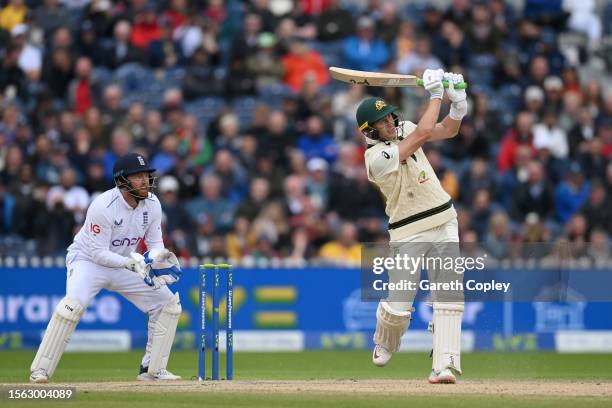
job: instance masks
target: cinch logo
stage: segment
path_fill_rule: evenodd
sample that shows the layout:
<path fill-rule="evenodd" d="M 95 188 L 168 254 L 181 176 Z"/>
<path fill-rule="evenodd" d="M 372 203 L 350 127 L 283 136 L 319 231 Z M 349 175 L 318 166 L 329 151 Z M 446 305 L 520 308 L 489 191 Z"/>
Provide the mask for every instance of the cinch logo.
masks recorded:
<path fill-rule="evenodd" d="M 138 244 L 142 239 L 141 237 L 136 237 L 134 238 L 128 238 L 116 239 L 111 242 L 112 246 L 116 247 L 123 246 L 133 246 Z"/>

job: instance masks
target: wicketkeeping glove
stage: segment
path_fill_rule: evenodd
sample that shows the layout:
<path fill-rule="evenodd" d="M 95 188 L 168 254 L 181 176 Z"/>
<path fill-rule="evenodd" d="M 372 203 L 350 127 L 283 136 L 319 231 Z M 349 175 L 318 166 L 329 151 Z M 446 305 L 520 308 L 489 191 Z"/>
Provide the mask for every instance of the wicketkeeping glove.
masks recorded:
<path fill-rule="evenodd" d="M 162 249 L 155 249 L 148 251 L 143 254 L 144 261 L 147 265 L 148 269 L 148 276 L 144 280 L 146 284 L 155 288 L 158 289 L 162 286 L 174 283 L 178 281 L 182 274 L 179 262 L 175 254 L 164 248 Z"/>

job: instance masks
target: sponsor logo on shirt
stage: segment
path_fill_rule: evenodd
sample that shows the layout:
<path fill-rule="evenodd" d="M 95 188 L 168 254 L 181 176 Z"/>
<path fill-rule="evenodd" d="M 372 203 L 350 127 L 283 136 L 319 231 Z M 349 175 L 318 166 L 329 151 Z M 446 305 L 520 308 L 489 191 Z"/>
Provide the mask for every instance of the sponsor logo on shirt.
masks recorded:
<path fill-rule="evenodd" d="M 94 234 L 95 235 L 99 234 L 101 231 L 100 226 L 96 224 L 90 223 L 90 229 L 89 227 L 90 232 Z"/>
<path fill-rule="evenodd" d="M 143 222 L 142 226 L 145 227 L 148 225 L 149 220 L 148 216 L 148 212 L 146 211 L 144 212 L 143 213 Z"/>
<path fill-rule="evenodd" d="M 141 237 L 129 238 L 125 237 L 127 238 L 119 238 L 112 241 L 111 244 L 114 247 L 119 247 L 126 246 L 128 247 L 133 246 L 138 244 L 142 239 Z"/>
<path fill-rule="evenodd" d="M 419 173 L 418 180 L 419 184 L 422 184 L 429 180 L 429 179 L 427 176 L 425 171 L 424 170 Z"/>

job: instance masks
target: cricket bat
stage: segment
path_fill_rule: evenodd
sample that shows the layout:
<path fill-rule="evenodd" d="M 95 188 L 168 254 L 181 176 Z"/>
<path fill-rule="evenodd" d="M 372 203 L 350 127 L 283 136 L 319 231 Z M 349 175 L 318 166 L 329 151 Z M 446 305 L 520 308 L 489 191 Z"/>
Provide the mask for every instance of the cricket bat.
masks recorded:
<path fill-rule="evenodd" d="M 333 78 L 343 82 L 360 85 L 384 87 L 410 87 L 423 86 L 423 80 L 413 75 L 408 75 L 362 71 L 348 69 L 336 67 L 329 67 L 330 74 Z M 467 89 L 467 83 L 461 82 L 454 85 L 454 89 Z M 444 87 L 448 89 L 448 81 L 442 80 Z"/>

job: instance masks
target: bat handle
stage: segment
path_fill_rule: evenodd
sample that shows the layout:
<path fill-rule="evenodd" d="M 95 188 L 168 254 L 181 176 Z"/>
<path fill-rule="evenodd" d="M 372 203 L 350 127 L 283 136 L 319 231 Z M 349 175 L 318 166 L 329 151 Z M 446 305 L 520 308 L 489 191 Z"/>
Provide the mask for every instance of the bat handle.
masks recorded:
<path fill-rule="evenodd" d="M 467 89 L 468 85 L 466 82 L 461 82 L 456 84 L 455 84 L 454 88 L 457 89 Z M 425 85 L 424 84 L 423 80 L 419 78 L 418 80 L 417 78 L 417 85 L 422 87 Z M 442 81 L 444 88 L 448 88 L 448 81 L 446 80 L 442 80 Z"/>

